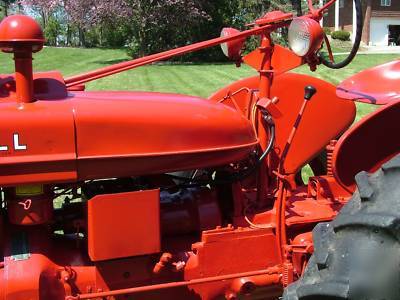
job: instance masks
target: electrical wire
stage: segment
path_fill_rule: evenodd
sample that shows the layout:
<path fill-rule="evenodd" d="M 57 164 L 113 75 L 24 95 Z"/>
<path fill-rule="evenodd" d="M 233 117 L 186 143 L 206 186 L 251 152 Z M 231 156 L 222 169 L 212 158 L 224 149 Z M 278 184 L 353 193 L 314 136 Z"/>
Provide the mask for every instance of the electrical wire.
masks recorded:
<path fill-rule="evenodd" d="M 178 187 L 195 187 L 200 185 L 217 184 L 229 184 L 246 179 L 248 177 L 256 171 L 257 171 L 273 148 L 275 141 L 275 124 L 271 115 L 270 116 L 266 110 L 261 110 L 263 121 L 264 119 L 265 124 L 269 131 L 269 142 L 265 150 L 262 154 L 258 159 L 254 166 L 246 170 L 232 174 L 227 178 L 223 180 L 203 180 L 178 176 L 171 174 L 165 174 L 174 179 L 186 182 L 188 182 L 188 185 L 182 184 L 175 186 Z"/>

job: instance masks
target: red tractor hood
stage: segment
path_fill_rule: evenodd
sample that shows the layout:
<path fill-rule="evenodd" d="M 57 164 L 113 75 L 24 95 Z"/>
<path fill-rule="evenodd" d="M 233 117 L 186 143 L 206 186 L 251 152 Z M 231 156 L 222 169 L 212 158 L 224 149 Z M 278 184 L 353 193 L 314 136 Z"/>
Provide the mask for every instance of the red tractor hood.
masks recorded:
<path fill-rule="evenodd" d="M 11 185 L 23 183 L 69 181 L 150 174 L 223 165 L 245 158 L 258 143 L 252 124 L 236 110 L 221 103 L 215 103 L 201 98 L 172 94 L 129 92 L 74 92 L 63 98 L 60 92 L 58 99 L 50 99 L 49 95 L 32 103 L 19 104 L 11 99 L 13 95 L 9 93 L 0 98 L 0 138 L 0 179 L 3 185 Z"/>
<path fill-rule="evenodd" d="M 78 167 L 80 171 L 81 177 L 110 176 L 115 176 L 116 168 L 120 168 L 118 175 L 138 175 L 220 165 L 244 158 L 258 142 L 251 123 L 239 112 L 223 104 L 217 104 L 200 98 L 173 94 L 129 92 L 83 92 L 75 94 L 72 100 L 76 128 Z"/>
<path fill-rule="evenodd" d="M 368 69 L 358 73 L 342 82 L 337 88 L 337 93 L 338 97 L 355 101 L 373 104 L 383 105 L 400 99 L 400 60 L 391 62 Z"/>

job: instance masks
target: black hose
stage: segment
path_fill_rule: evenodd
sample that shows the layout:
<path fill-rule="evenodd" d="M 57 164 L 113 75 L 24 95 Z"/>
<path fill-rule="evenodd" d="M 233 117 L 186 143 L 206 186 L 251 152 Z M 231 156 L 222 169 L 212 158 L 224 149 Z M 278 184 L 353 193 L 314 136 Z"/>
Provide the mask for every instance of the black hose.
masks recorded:
<path fill-rule="evenodd" d="M 361 0 L 354 0 L 356 9 L 356 11 L 357 27 L 355 40 L 351 51 L 348 57 L 344 60 L 338 63 L 334 63 L 328 60 L 321 55 L 320 56 L 321 63 L 326 66 L 332 69 L 339 69 L 345 67 L 351 63 L 356 55 L 359 49 L 362 37 L 363 19 Z"/>
<path fill-rule="evenodd" d="M 273 148 L 275 141 L 275 124 L 271 115 L 270 115 L 265 111 L 261 113 L 264 115 L 262 116 L 267 126 L 268 126 L 270 139 L 265 151 L 263 153 L 259 158 L 254 166 L 251 168 L 242 172 L 237 173 L 232 175 L 231 177 L 237 179 L 234 181 L 239 181 L 244 179 L 251 175 L 254 172 L 261 166 L 265 159 L 271 151 Z"/>

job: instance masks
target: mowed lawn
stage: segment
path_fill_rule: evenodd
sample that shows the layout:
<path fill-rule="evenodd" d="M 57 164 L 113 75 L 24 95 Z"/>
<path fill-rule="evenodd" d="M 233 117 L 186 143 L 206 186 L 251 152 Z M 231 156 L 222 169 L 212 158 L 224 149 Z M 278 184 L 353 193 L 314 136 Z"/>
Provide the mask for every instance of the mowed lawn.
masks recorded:
<path fill-rule="evenodd" d="M 207 97 L 215 91 L 235 80 L 256 74 L 254 70 L 246 66 L 238 68 L 229 62 L 220 64 L 167 64 L 146 66 L 98 80 L 87 85 L 87 90 L 135 90 L 148 91 L 171 92 Z M 34 67 L 36 71 L 59 70 L 65 77 L 106 66 L 129 59 L 123 50 L 107 49 L 54 48 L 46 48 L 39 53 L 34 55 Z M 351 65 L 344 69 L 338 70 L 332 70 L 325 67 L 320 67 L 317 72 L 311 72 L 304 66 L 294 71 L 313 75 L 331 82 L 337 84 L 346 78 L 359 71 L 382 63 L 397 59 L 400 55 L 369 55 L 359 55 Z M 1 53 L 0 58 L 0 73 L 13 73 L 12 55 Z M 359 105 L 358 118 L 373 110 L 375 106 L 365 105 Z"/>

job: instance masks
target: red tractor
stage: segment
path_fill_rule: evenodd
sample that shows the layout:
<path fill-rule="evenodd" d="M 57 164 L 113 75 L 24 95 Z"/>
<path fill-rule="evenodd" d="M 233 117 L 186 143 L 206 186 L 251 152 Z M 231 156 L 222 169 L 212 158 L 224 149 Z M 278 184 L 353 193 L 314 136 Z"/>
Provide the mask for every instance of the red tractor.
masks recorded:
<path fill-rule="evenodd" d="M 0 25 L 0 49 L 14 54 L 15 74 L 0 76 L 0 176 L 1 196 L 0 233 L 0 300 L 157 299 L 277 299 L 283 295 L 284 299 L 399 299 L 399 287 L 400 159 L 394 157 L 400 150 L 400 139 L 391 139 L 400 131 L 399 64 L 395 62 L 360 73 L 337 87 L 313 77 L 287 72 L 307 63 L 313 71 L 321 63 L 331 68 L 344 68 L 356 55 L 361 39 L 362 12 L 359 0 L 355 0 L 358 27 L 353 50 L 343 62 L 336 63 L 319 22 L 325 12 L 336 0 L 331 0 L 317 10 L 309 0 L 309 14 L 299 17 L 277 11 L 268 13 L 242 32 L 227 27 L 219 38 L 118 64 L 66 79 L 58 72 L 32 73 L 32 55 L 43 47 L 43 33 L 36 22 L 25 16 L 8 16 Z M 225 53 L 239 65 L 245 63 L 258 71 L 260 75 L 235 82 L 206 99 L 184 95 L 141 92 L 105 92 L 85 91 L 84 83 L 130 69 L 220 44 Z M 350 128 L 355 118 L 355 104 L 353 100 L 386 105 Z M 272 42 L 271 34 L 288 27 L 290 50 Z M 260 36 L 260 47 L 243 57 L 241 51 L 246 38 L 253 35 Z M 298 174 L 308 163 L 315 174 L 306 185 Z M 320 54 L 323 44 L 329 51 L 329 59 Z"/>

